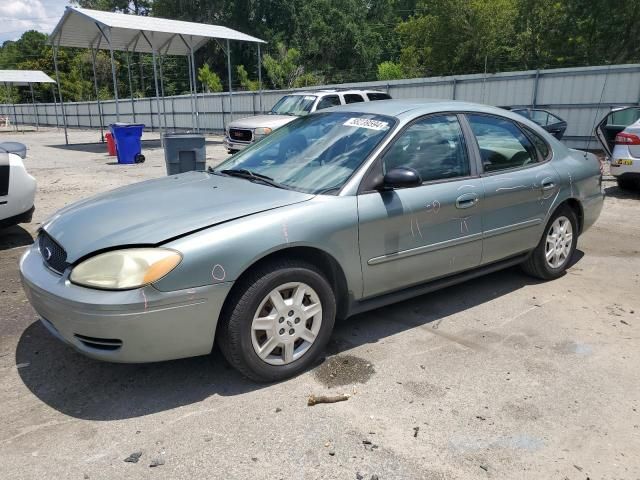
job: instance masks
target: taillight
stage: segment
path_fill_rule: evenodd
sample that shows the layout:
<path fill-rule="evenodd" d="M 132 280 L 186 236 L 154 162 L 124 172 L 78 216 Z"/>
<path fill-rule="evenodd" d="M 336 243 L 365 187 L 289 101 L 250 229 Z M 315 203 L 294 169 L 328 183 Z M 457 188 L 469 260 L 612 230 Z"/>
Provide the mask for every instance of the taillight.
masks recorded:
<path fill-rule="evenodd" d="M 640 145 L 640 137 L 637 135 L 629 133 L 623 133 L 616 134 L 615 140 L 615 144 L 624 145 Z"/>

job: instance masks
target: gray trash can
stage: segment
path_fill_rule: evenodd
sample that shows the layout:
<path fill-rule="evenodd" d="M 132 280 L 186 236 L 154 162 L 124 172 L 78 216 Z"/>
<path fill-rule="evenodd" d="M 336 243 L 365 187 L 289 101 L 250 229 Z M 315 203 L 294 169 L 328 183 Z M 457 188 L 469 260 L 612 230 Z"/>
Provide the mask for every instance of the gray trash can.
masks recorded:
<path fill-rule="evenodd" d="M 22 159 L 26 159 L 27 148 L 24 144 L 17 142 L 7 141 L 9 142 L 0 142 L 0 151 L 16 154 L 22 158 Z"/>
<path fill-rule="evenodd" d="M 206 167 L 206 152 L 205 139 L 204 135 L 188 133 L 169 133 L 164 136 L 164 149 L 167 174 L 172 175 L 190 171 L 204 171 Z"/>

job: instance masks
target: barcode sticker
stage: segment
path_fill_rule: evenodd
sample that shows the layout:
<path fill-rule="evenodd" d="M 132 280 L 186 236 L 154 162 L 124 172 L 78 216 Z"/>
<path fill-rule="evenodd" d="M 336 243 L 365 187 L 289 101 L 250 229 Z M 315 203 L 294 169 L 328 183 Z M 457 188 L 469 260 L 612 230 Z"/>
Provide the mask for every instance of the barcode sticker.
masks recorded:
<path fill-rule="evenodd" d="M 362 118 L 351 118 L 342 125 L 347 126 L 365 128 L 375 130 L 385 130 L 389 128 L 389 124 L 387 122 L 381 121 Z"/>

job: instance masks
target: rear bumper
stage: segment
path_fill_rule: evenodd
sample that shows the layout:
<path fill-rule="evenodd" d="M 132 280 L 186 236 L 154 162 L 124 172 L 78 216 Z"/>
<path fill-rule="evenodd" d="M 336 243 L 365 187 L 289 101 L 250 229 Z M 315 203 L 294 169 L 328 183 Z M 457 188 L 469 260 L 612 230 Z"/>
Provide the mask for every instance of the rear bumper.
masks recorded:
<path fill-rule="evenodd" d="M 227 150 L 230 150 L 239 151 L 251 145 L 254 142 L 243 142 L 237 141 L 230 139 L 226 134 L 223 140 L 223 144 Z"/>
<path fill-rule="evenodd" d="M 613 176 L 618 177 L 625 176 L 632 176 L 636 178 L 640 177 L 640 159 L 633 158 L 629 156 L 628 157 L 617 159 L 612 159 L 610 166 L 610 172 Z M 621 161 L 630 162 L 630 165 L 617 163 Z"/>
<path fill-rule="evenodd" d="M 29 210 L 9 218 L 4 219 L 0 220 L 0 228 L 4 228 L 23 223 L 28 223 L 32 221 L 34 210 L 35 212 L 35 206 L 32 206 Z"/>
<path fill-rule="evenodd" d="M 96 359 L 115 362 L 152 362 L 208 354 L 212 348 L 217 322 L 224 300 L 232 285 L 225 283 L 172 292 L 161 292 L 152 286 L 128 291 L 99 291 L 74 285 L 68 280 L 69 271 L 62 275 L 55 274 L 45 266 L 37 246 L 33 244 L 20 260 L 20 269 L 24 291 L 31 304 L 41 317 L 46 328 L 58 338 L 85 355 Z"/>

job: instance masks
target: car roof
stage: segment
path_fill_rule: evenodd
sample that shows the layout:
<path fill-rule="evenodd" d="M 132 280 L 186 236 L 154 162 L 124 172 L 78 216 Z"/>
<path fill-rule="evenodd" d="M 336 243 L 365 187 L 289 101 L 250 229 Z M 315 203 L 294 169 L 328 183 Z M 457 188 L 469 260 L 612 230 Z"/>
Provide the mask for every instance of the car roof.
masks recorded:
<path fill-rule="evenodd" d="M 323 112 L 332 111 L 345 111 L 357 113 L 367 113 L 401 117 L 406 115 L 411 117 L 423 115 L 431 113 L 452 111 L 450 112 L 469 111 L 484 113 L 489 113 L 511 118 L 522 119 L 520 115 L 514 114 L 507 110 L 491 106 L 461 101 L 433 99 L 407 99 L 405 100 L 384 100 L 372 102 L 362 102 L 345 105 L 322 110 Z"/>
<path fill-rule="evenodd" d="M 340 94 L 359 93 L 387 93 L 383 90 L 367 89 L 319 89 L 321 90 L 309 91 L 298 91 L 289 93 L 288 95 L 314 95 L 314 96 L 331 94 L 342 93 Z"/>

